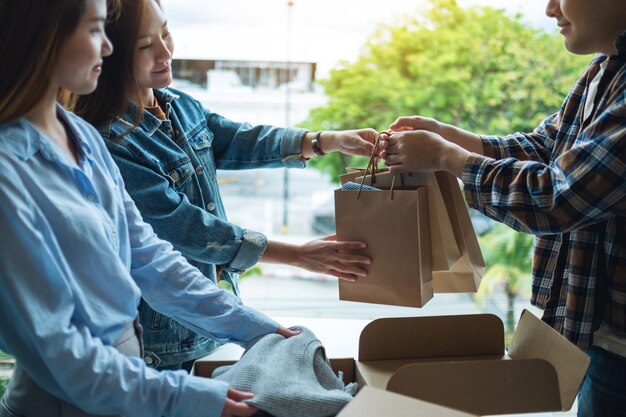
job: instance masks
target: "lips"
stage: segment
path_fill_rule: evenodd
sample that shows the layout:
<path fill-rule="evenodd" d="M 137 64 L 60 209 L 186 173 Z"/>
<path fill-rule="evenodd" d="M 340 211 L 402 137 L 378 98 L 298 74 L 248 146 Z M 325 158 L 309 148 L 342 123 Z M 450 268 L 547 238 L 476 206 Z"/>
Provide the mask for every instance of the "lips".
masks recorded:
<path fill-rule="evenodd" d="M 160 74 L 168 72 L 172 69 L 171 68 L 168 64 L 168 66 L 158 69 L 152 72 Z"/>

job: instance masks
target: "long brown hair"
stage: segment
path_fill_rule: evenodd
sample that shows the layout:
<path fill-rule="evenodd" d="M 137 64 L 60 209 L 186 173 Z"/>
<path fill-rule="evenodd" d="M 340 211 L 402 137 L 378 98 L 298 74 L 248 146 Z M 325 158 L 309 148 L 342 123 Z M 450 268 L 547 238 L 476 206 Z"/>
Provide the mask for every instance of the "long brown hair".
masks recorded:
<path fill-rule="evenodd" d="M 120 16 L 106 25 L 106 32 L 113 45 L 114 53 L 104 59 L 102 73 L 96 90 L 91 94 L 77 97 L 72 107 L 73 111 L 95 126 L 99 127 L 128 112 L 130 101 L 137 103 L 137 113 L 134 117 L 135 125 L 140 121 L 144 105 L 141 95 L 141 90 L 134 74 L 134 55 L 137 43 L 143 10 L 146 1 L 154 0 L 121 0 Z"/>
<path fill-rule="evenodd" d="M 51 82 L 51 74 L 57 64 L 59 49 L 76 28 L 86 8 L 85 0 L 58 0 L 50 1 L 30 0 L 0 0 L 0 63 L 0 123 L 20 118 L 30 111 L 46 94 Z M 117 12 L 119 0 L 107 0 L 110 14 Z"/>

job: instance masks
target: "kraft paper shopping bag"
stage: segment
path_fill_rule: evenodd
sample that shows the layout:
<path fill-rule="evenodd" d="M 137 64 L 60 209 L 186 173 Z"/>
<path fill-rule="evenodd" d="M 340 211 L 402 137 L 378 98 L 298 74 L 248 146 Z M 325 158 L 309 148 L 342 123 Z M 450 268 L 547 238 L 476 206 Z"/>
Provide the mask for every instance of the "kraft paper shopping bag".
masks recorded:
<path fill-rule="evenodd" d="M 477 292 L 485 269 L 485 264 L 466 204 L 463 198 L 457 178 L 445 172 L 434 173 L 447 211 L 447 215 L 450 220 L 461 256 L 449 270 L 439 270 L 433 271 L 433 284 L 435 293 L 470 292 Z"/>
<path fill-rule="evenodd" d="M 363 175 L 355 178 L 354 182 L 360 183 L 362 179 L 365 185 L 369 185 L 384 189 L 389 189 L 393 182 L 396 189 L 413 189 L 424 185 L 428 190 L 429 213 L 429 222 L 431 242 L 432 265 L 433 271 L 440 270 L 449 270 L 459 259 L 461 255 L 450 220 L 447 214 L 447 210 L 434 173 L 406 173 L 394 175 L 384 169 L 375 174 Z"/>
<path fill-rule="evenodd" d="M 425 187 L 420 187 L 414 190 L 345 191 L 335 190 L 335 210 L 337 234 L 337 241 L 362 241 L 368 243 L 364 253 L 372 259 L 367 276 L 358 278 L 356 282 L 339 281 L 339 291 L 340 299 L 345 300 L 413 307 L 421 307 L 431 299 L 433 295 L 428 213 L 427 191 Z"/>

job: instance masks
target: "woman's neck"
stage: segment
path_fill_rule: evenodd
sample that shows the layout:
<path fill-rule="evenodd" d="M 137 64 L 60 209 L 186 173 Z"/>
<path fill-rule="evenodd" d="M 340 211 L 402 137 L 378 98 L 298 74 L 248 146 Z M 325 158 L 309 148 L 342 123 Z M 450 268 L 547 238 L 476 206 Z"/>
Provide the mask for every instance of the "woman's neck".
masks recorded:
<path fill-rule="evenodd" d="M 149 88 L 148 89 L 144 89 L 141 94 L 141 98 L 144 106 L 154 106 L 156 102 L 156 100 L 153 89 Z"/>
<path fill-rule="evenodd" d="M 25 116 L 41 133 L 58 145 L 65 154 L 78 164 L 78 157 L 75 144 L 69 136 L 64 125 L 59 119 L 57 115 L 57 109 L 56 100 L 58 89 L 52 88 Z"/>

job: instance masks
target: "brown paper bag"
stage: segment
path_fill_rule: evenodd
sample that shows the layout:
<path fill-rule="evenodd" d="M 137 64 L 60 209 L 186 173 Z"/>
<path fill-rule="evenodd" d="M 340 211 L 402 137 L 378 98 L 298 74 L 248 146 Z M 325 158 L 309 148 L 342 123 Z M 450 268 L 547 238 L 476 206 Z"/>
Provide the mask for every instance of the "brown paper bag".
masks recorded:
<path fill-rule="evenodd" d="M 450 220 L 461 256 L 449 270 L 439 270 L 433 271 L 433 285 L 435 293 L 474 292 L 478 290 L 482 277 L 485 271 L 485 264 L 466 204 L 462 195 L 457 178 L 445 172 L 440 171 L 435 174 L 440 191 L 447 210 L 447 215 Z"/>
<path fill-rule="evenodd" d="M 360 277 L 355 283 L 339 280 L 339 295 L 342 300 L 415 307 L 422 307 L 433 295 L 428 213 L 427 191 L 425 187 L 420 187 L 414 190 L 372 191 L 335 191 L 335 214 L 338 241 L 362 241 L 368 244 L 364 252 L 372 259 L 367 277 Z"/>
<path fill-rule="evenodd" d="M 365 170 L 352 170 L 340 177 L 342 184 L 348 181 L 360 182 L 384 189 L 390 188 L 392 181 L 395 187 L 408 188 L 424 185 L 428 188 L 429 210 L 429 224 L 431 236 L 430 244 L 431 248 L 434 293 L 476 292 L 485 271 L 485 265 L 475 232 L 457 179 L 448 173 L 442 172 L 428 174 L 414 173 L 396 175 L 396 181 L 385 168 L 376 173 L 372 184 L 372 174 L 364 175 Z"/>
<path fill-rule="evenodd" d="M 431 242 L 432 265 L 433 271 L 442 270 L 449 270 L 459 259 L 461 255 L 449 217 L 445 214 L 447 210 L 434 173 L 406 173 L 395 175 L 396 180 L 394 182 L 394 175 L 384 169 L 373 175 L 355 177 L 353 181 L 359 183 L 363 180 L 364 184 L 383 189 L 390 189 L 393 183 L 394 187 L 400 189 L 411 189 L 421 186 L 426 186 L 428 193 L 429 215 L 429 222 Z"/>

